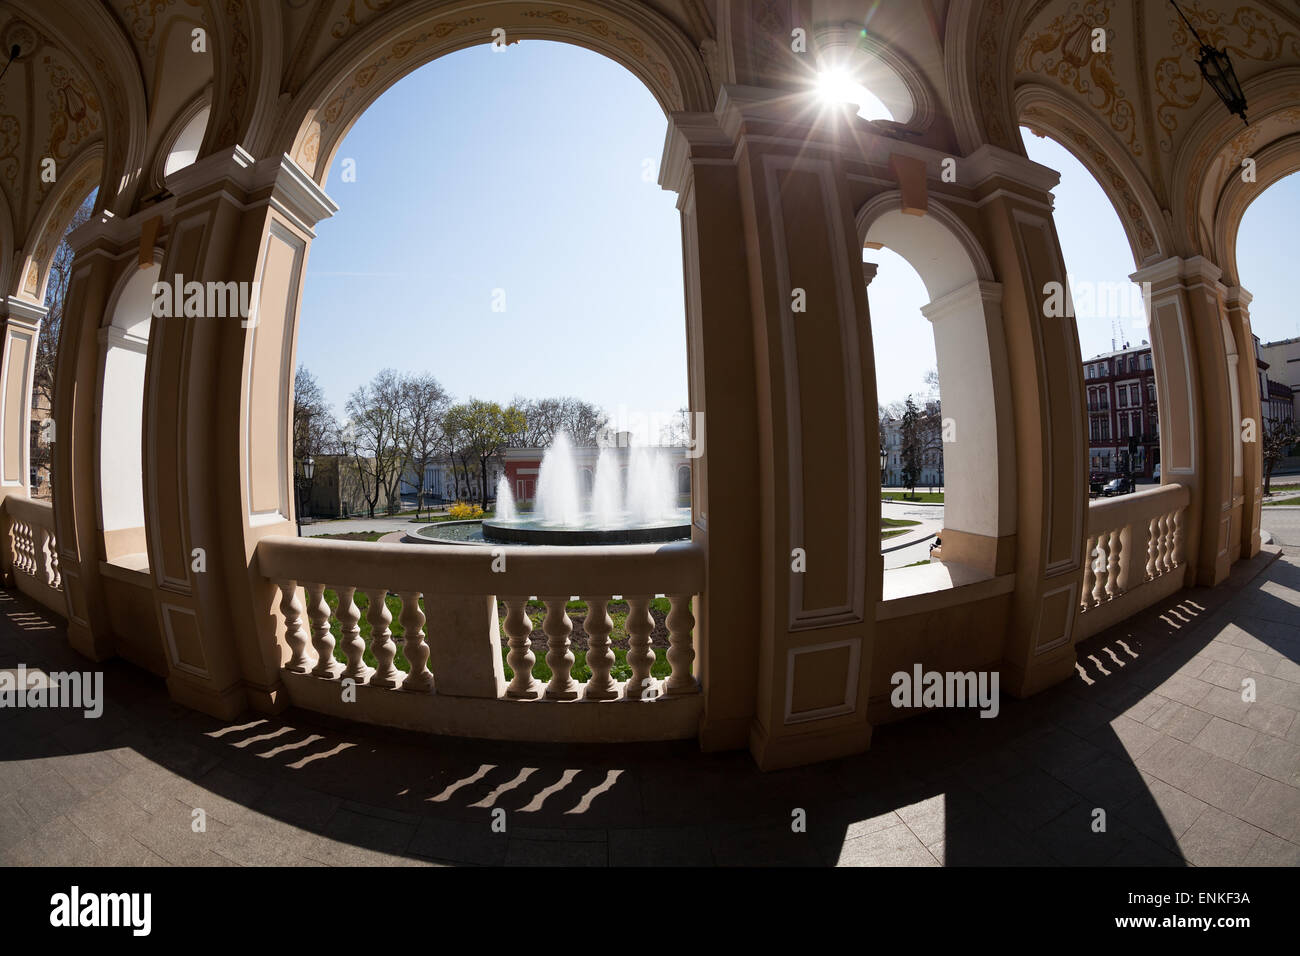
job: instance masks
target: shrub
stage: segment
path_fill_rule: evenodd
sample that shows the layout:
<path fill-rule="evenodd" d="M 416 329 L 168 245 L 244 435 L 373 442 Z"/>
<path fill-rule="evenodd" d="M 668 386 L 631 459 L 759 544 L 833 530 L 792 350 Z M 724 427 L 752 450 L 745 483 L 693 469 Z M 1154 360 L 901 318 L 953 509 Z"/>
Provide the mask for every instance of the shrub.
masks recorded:
<path fill-rule="evenodd" d="M 458 501 L 448 509 L 451 517 L 460 520 L 473 519 L 482 517 L 484 513 L 482 508 L 476 504 L 470 504 Z"/>

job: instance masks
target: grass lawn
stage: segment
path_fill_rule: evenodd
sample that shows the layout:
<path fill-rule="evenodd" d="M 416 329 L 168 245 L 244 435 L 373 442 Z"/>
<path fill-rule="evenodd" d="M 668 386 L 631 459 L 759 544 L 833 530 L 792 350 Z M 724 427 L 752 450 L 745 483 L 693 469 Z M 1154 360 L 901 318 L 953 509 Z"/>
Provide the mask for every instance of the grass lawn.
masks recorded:
<path fill-rule="evenodd" d="M 1300 505 L 1300 496 L 1295 497 L 1291 497 L 1275 500 L 1263 502 L 1263 506 Z"/>
<path fill-rule="evenodd" d="M 881 541 L 906 533 L 908 529 L 902 528 L 897 529 L 887 530 L 882 531 L 881 536 Z"/>
<path fill-rule="evenodd" d="M 893 501 L 923 502 L 934 503 L 943 503 L 944 499 L 944 492 L 917 492 L 913 495 L 907 495 L 905 492 L 896 494 L 888 493 L 882 493 L 882 500 Z"/>
<path fill-rule="evenodd" d="M 539 601 L 528 601 L 527 609 L 534 630 L 530 636 L 536 661 L 532 676 L 543 683 L 550 680 L 552 673 L 545 661 L 546 638 L 541 629 L 546 612 L 545 605 Z M 389 627 L 397 647 L 394 663 L 401 672 L 409 671 L 409 663 L 402 652 L 404 629 L 399 620 L 401 601 L 397 596 L 389 594 L 385 600 L 393 619 Z M 354 594 L 354 600 L 361 613 L 359 624 L 361 637 L 367 643 L 363 658 L 367 665 L 374 667 L 376 660 L 370 648 L 372 628 L 367 618 L 369 597 L 359 591 Z M 607 607 L 614 628 L 608 638 L 613 642 L 627 641 L 625 625 L 628 614 L 627 602 L 610 602 Z M 336 641 L 334 656 L 341 663 L 347 664 L 347 657 L 338 643 L 341 638 L 341 628 L 335 614 L 339 600 L 335 591 L 327 588 L 323 594 L 331 611 L 330 630 Z M 632 675 L 625 648 L 613 647 L 615 662 L 611 670 L 612 679 L 627 681 Z M 586 650 L 572 647 L 575 660 L 571 675 L 575 681 L 582 682 L 590 678 L 591 672 L 586 663 Z M 656 658 L 650 670 L 656 679 L 670 676 L 671 668 L 663 647 L 655 647 Z M 666 615 L 671 607 L 667 598 L 656 598 L 651 601 L 651 609 Z M 568 612 L 586 614 L 586 602 L 570 600 L 565 607 Z M 513 670 L 504 662 L 509 649 L 502 645 L 501 650 L 506 680 L 513 678 Z M 503 627 L 506 608 L 499 602 L 498 611 L 503 645 L 505 638 Z M 438 638 L 426 634 L 426 644 Z M 424 610 L 424 598 L 419 603 Z"/>
<path fill-rule="evenodd" d="M 919 525 L 921 522 L 917 520 L 905 519 L 896 519 L 881 517 L 881 523 L 882 527 L 889 528 L 904 528 Z"/>
<path fill-rule="evenodd" d="M 369 532 L 356 532 L 338 533 L 317 535 L 312 537 L 341 540 L 374 542 L 389 532 L 379 531 L 371 531 Z"/>

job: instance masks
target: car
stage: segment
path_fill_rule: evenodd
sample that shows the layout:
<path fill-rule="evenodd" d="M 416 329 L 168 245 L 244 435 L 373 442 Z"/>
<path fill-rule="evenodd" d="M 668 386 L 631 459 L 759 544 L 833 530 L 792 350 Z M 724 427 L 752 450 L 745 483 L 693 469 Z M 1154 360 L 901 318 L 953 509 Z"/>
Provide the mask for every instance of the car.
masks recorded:
<path fill-rule="evenodd" d="M 1118 477 L 1111 480 L 1105 484 L 1102 490 L 1103 495 L 1108 496 L 1126 493 L 1129 489 L 1129 479 L 1122 477 Z"/>

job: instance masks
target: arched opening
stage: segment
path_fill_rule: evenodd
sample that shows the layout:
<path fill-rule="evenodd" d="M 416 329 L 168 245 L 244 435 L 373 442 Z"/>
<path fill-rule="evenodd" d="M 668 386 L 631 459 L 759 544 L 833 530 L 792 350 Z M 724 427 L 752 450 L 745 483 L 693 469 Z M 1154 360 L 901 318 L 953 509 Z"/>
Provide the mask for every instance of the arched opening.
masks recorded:
<path fill-rule="evenodd" d="M 970 566 L 989 576 L 1012 570 L 1010 543 L 1015 527 L 1011 419 L 1006 400 L 997 400 L 1009 377 L 1001 326 L 1001 287 L 992 281 L 990 267 L 972 236 L 951 212 L 933 200 L 926 216 L 904 214 L 897 194 L 886 194 L 870 202 L 859 214 L 859 228 L 870 260 L 874 248 L 882 247 L 906 262 L 920 279 L 926 301 L 919 309 L 933 331 L 935 372 L 941 404 L 932 424 L 918 436 L 906 432 L 901 421 L 881 429 L 888 457 L 882 478 L 896 476 L 917 481 L 924 480 L 926 467 L 942 468 L 944 486 L 941 534 L 943 562 Z M 894 318 L 883 310 L 872 279 L 868 290 L 874 327 Z M 881 364 L 881 344 L 877 341 L 877 366 Z"/>
<path fill-rule="evenodd" d="M 411 490 L 418 463 L 388 465 L 410 472 L 395 480 L 380 474 L 383 434 L 364 425 L 388 404 L 394 412 L 414 391 L 399 384 L 427 375 L 447 402 L 437 413 L 458 423 L 429 448 L 426 465 L 449 477 L 447 491 L 490 508 L 502 475 L 517 499 L 532 499 L 542 454 L 559 431 L 570 435 L 580 463 L 595 465 L 600 430 L 614 424 L 648 444 L 689 399 L 679 212 L 655 176 L 668 118 L 644 83 L 618 63 L 573 44 L 527 40 L 500 53 L 483 45 L 441 56 L 390 84 L 334 145 L 329 181 L 339 212 L 318 225 L 304 286 L 294 361 L 319 383 L 329 416 L 352 423 L 354 442 L 324 442 L 309 453 L 315 462 L 337 458 L 376 509 L 400 509 L 411 503 L 374 493 L 377 486 Z M 359 335 L 354 318 L 372 308 L 378 290 L 383 290 L 383 321 Z M 502 423 L 518 412 L 522 421 L 500 429 L 471 427 L 469 420 L 489 410 Z M 430 109 L 458 132 L 449 140 L 421 119 Z M 589 467 L 575 474 L 581 495 L 591 497 L 596 481 Z M 380 371 L 392 368 L 398 388 L 378 388 Z M 628 369 L 653 368 L 628 391 Z"/>
<path fill-rule="evenodd" d="M 211 108 L 211 104 L 205 103 L 184 123 L 165 155 L 162 172 L 164 179 L 176 171 L 192 164 L 196 160 L 206 131 Z"/>
<path fill-rule="evenodd" d="M 1029 158 L 1060 173 L 1060 183 L 1054 190 L 1054 219 L 1066 269 L 1071 305 L 1082 358 L 1087 420 L 1089 494 L 1093 500 L 1132 492 L 1145 484 L 1160 484 L 1160 418 L 1156 372 L 1157 359 L 1141 286 L 1129 280 L 1136 258 L 1127 232 L 1113 204 L 1091 171 L 1065 146 L 1028 128 L 1021 130 Z"/>
<path fill-rule="evenodd" d="M 1248 291 L 1250 321 L 1258 354 L 1256 369 L 1259 384 L 1261 445 L 1264 494 L 1300 486 L 1300 446 L 1296 434 L 1295 398 L 1300 392 L 1300 318 L 1294 308 L 1293 282 L 1294 252 L 1288 243 L 1279 243 L 1276 238 L 1293 230 L 1300 213 L 1300 171 L 1285 176 L 1258 193 L 1242 215 L 1235 237 L 1235 265 L 1241 288 Z"/>
<path fill-rule="evenodd" d="M 153 306 L 153 288 L 162 268 L 160 261 L 142 268 L 134 268 L 123 278 L 110 313 L 112 321 L 99 331 L 100 365 L 98 460 L 100 523 L 104 538 L 105 559 L 112 563 L 122 563 L 138 570 L 147 567 L 142 451 L 145 377 Z"/>

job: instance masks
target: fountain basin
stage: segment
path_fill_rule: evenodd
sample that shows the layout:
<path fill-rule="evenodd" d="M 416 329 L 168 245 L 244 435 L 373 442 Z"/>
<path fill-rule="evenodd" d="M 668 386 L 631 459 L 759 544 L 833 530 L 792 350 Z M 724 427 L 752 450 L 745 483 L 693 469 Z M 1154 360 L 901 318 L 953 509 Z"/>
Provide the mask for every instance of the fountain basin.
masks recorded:
<path fill-rule="evenodd" d="M 512 519 L 487 519 L 482 522 L 482 535 L 488 542 L 501 543 L 566 546 L 657 543 L 686 539 L 691 535 L 691 509 L 677 509 L 677 515 L 650 522 L 628 521 L 609 526 L 601 526 L 589 515 L 584 515 L 581 521 L 569 524 L 547 523 L 541 517 L 523 516 Z"/>

